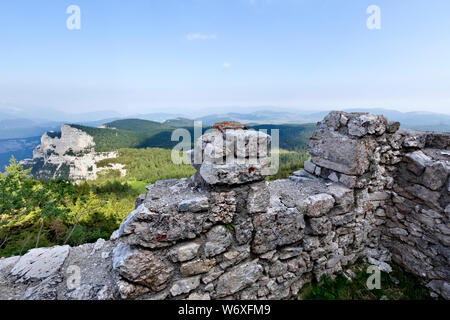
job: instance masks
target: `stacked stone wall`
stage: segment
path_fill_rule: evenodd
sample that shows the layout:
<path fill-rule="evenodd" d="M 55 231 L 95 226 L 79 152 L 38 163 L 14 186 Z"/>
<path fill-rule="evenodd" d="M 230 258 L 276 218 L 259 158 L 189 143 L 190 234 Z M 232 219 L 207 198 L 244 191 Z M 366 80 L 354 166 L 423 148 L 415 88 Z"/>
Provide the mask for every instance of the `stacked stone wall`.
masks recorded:
<path fill-rule="evenodd" d="M 393 261 L 403 266 L 410 272 L 424 279 L 431 290 L 450 300 L 450 181 L 449 177 L 450 169 L 450 134 L 444 134 L 409 131 L 401 131 L 402 151 L 402 161 L 398 164 L 394 177 L 394 183 L 391 193 L 392 197 L 386 207 L 386 221 L 382 229 L 382 242 L 392 254 Z"/>
<path fill-rule="evenodd" d="M 27 272 L 18 273 L 30 258 L 38 259 L 43 253 L 31 251 L 23 257 L 0 260 L 0 281 L 20 298 L 40 298 L 49 296 L 64 299 L 284 299 L 295 297 L 304 284 L 325 274 L 332 276 L 343 271 L 360 257 L 387 272 L 391 271 L 390 262 L 394 261 L 424 280 L 434 294 L 450 299 L 449 164 L 450 135 L 399 130 L 399 123 L 390 122 L 383 116 L 361 113 L 331 112 L 317 127 L 309 143 L 310 161 L 288 179 L 266 182 L 265 178 L 270 171 L 270 136 L 249 130 L 239 124 L 225 123 L 216 125 L 214 131 L 206 134 L 195 143 L 198 152 L 191 154 L 197 174 L 187 179 L 159 181 L 148 187 L 148 192 L 136 199 L 136 207 L 109 241 L 95 245 L 59 250 L 64 257 L 45 280 L 26 277 Z M 77 288 L 65 288 L 68 278 L 66 273 L 72 262 L 82 260 L 91 276 Z M 233 147 L 220 141 L 233 141 Z M 59 276 L 59 282 L 51 281 L 55 275 Z M 100 266 L 93 269 L 89 260 Z M 20 293 L 28 288 L 27 294 Z"/>

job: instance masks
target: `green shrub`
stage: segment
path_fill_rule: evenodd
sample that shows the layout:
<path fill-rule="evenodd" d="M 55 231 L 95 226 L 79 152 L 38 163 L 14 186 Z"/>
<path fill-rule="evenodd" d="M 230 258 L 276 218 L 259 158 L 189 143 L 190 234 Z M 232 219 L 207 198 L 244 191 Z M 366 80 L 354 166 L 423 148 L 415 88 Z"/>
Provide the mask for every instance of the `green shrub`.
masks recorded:
<path fill-rule="evenodd" d="M 381 271 L 381 289 L 368 290 L 366 283 L 369 275 L 366 271 L 369 265 L 360 258 L 351 268 L 356 275 L 350 282 L 342 273 L 337 275 L 334 280 L 326 275 L 322 276 L 321 281 L 305 285 L 302 289 L 299 295 L 299 299 L 312 300 L 378 300 L 382 299 L 397 300 L 420 300 L 431 299 L 428 291 L 420 279 L 415 276 L 408 273 L 399 266 L 394 264 L 392 265 L 393 271 L 389 274 Z"/>

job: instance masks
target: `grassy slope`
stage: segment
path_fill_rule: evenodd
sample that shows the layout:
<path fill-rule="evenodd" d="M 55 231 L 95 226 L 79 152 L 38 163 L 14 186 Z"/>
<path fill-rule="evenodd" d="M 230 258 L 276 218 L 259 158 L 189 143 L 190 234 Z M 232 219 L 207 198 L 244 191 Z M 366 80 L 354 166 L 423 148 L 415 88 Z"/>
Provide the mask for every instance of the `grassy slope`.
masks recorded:
<path fill-rule="evenodd" d="M 194 167 L 187 165 L 176 165 L 171 162 L 171 150 L 157 148 L 135 149 L 125 148 L 127 149 L 119 149 L 119 158 L 102 160 L 96 164 L 100 167 L 106 167 L 110 164 L 119 163 L 124 164 L 127 171 L 126 177 L 120 177 L 120 173 L 116 170 L 110 170 L 106 171 L 93 183 L 98 184 L 102 184 L 108 181 L 112 181 L 116 180 L 134 186 L 136 191 L 141 193 L 145 191 L 145 186 L 153 183 L 158 180 L 163 180 L 167 179 L 189 177 L 195 173 Z"/>

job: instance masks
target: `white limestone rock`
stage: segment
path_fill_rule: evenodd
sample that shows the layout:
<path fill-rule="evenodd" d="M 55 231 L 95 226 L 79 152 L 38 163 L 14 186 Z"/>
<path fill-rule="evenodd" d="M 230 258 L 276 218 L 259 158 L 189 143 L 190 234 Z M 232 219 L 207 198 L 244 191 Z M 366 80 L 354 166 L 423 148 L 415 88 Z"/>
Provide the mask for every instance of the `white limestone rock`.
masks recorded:
<path fill-rule="evenodd" d="M 335 201 L 331 195 L 324 193 L 321 194 L 313 195 L 301 200 L 297 203 L 297 207 L 299 211 L 310 217 L 319 217 L 329 212 L 334 205 Z"/>
<path fill-rule="evenodd" d="M 173 296 L 177 296 L 183 294 L 188 293 L 197 288 L 200 284 L 200 276 L 195 276 L 197 277 L 191 277 L 176 281 L 172 286 L 170 290 L 171 295 Z"/>
<path fill-rule="evenodd" d="M 178 261 L 183 262 L 191 260 L 197 256 L 198 251 L 200 247 L 200 245 L 194 242 L 190 242 L 192 243 L 188 243 L 181 246 L 177 249 L 177 255 Z"/>
<path fill-rule="evenodd" d="M 69 254 L 70 246 L 66 245 L 64 246 L 57 246 L 50 248 L 41 248 L 33 249 L 19 259 L 19 260 L 11 271 L 11 275 L 17 278 L 17 282 L 22 282 L 42 280 L 56 274 L 60 269 Z"/>

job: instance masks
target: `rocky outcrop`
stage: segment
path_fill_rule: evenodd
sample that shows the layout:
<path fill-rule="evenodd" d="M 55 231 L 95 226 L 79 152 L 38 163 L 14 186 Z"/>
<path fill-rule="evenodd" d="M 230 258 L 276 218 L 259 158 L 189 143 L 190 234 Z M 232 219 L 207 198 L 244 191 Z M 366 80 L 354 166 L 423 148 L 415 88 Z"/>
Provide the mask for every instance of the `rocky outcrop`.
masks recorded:
<path fill-rule="evenodd" d="M 265 182 L 266 168 L 270 166 L 268 147 L 271 138 L 263 134 L 252 132 L 237 124 L 221 124 L 197 141 L 192 157 L 197 174 L 187 179 L 159 181 L 148 188 L 148 192 L 136 200 L 136 210 L 129 215 L 109 241 L 73 248 L 62 247 L 32 250 L 24 256 L 0 260 L 0 298 L 31 299 L 285 299 L 295 296 L 305 283 L 326 274 L 332 276 L 360 257 L 390 273 L 389 262 L 393 260 L 423 279 L 434 294 L 449 299 L 450 279 L 449 273 L 450 245 L 449 222 L 450 206 L 449 155 L 450 135 L 399 130 L 399 124 L 389 122 L 384 117 L 362 113 L 331 112 L 319 125 L 310 142 L 311 161 L 305 163 L 305 169 L 294 173 L 289 179 Z M 46 270 L 40 278 L 23 264 L 32 259 Z M 81 272 L 81 279 L 72 286 L 73 270 Z M 39 262 L 42 257 L 53 257 L 51 264 Z"/>
<path fill-rule="evenodd" d="M 105 170 L 119 170 L 124 176 L 126 172 L 123 165 L 119 164 L 115 164 L 109 167 L 97 167 L 97 162 L 118 156 L 116 152 L 102 153 L 95 152 L 95 143 L 93 137 L 81 130 L 68 125 L 63 125 L 60 132 L 47 132 L 41 138 L 41 143 L 33 152 L 33 158 L 20 161 L 24 168 L 32 168 L 31 174 L 36 178 L 50 179 L 59 178 L 71 179 L 75 184 L 87 180 L 96 180 L 98 172 Z"/>

